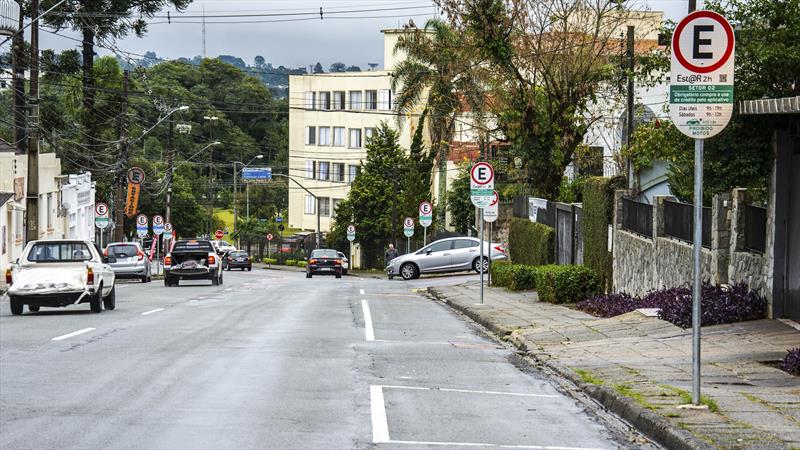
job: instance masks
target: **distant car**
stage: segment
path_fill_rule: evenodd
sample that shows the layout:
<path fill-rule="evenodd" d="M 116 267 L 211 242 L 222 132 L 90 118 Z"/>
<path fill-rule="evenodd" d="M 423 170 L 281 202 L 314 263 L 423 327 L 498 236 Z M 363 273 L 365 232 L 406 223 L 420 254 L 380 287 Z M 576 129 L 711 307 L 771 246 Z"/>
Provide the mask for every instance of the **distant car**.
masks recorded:
<path fill-rule="evenodd" d="M 223 255 L 228 252 L 237 250 L 234 246 L 223 240 L 213 240 L 211 242 L 214 247 L 216 251 L 219 255 Z"/>
<path fill-rule="evenodd" d="M 416 252 L 407 254 L 393 259 L 387 264 L 386 271 L 390 279 L 397 275 L 406 280 L 414 279 L 425 273 L 442 273 L 472 270 L 479 271 L 481 262 L 480 257 L 480 239 L 467 237 L 441 239 L 430 244 Z M 491 248 L 491 261 L 506 259 L 505 250 L 501 244 L 484 242 L 483 270 L 487 272 L 489 264 L 489 249 Z"/>
<path fill-rule="evenodd" d="M 164 260 L 165 286 L 170 287 L 179 285 L 180 280 L 196 280 L 203 279 L 212 281 L 212 285 L 221 285 L 223 281 L 221 258 L 216 252 L 210 241 L 204 240 L 177 240 L 171 252 L 166 255 Z"/>
<path fill-rule="evenodd" d="M 337 253 L 339 257 L 342 261 L 342 269 L 343 275 L 347 275 L 347 274 L 349 270 L 349 261 L 348 259 L 343 252 L 337 252 Z"/>
<path fill-rule="evenodd" d="M 342 277 L 343 270 L 342 265 L 342 260 L 339 256 L 339 252 L 332 249 L 316 249 L 311 252 L 306 269 L 306 277 L 310 278 L 314 275 L 335 275 L 337 279 Z"/>
<path fill-rule="evenodd" d="M 128 278 L 137 278 L 144 282 L 150 282 L 152 273 L 150 259 L 140 244 L 135 242 L 121 242 L 119 243 L 112 243 L 107 246 L 103 252 L 104 256 L 113 256 L 116 261 L 109 264 L 119 279 Z"/>
<path fill-rule="evenodd" d="M 245 251 L 237 250 L 226 253 L 223 259 L 224 264 L 228 271 L 234 268 L 239 268 L 243 270 L 247 269 L 248 271 L 252 271 L 252 257 Z"/>
<path fill-rule="evenodd" d="M 92 312 L 99 313 L 104 309 L 111 310 L 115 309 L 115 275 L 112 269 L 107 263 L 115 261 L 113 257 L 103 257 L 98 250 L 91 242 L 78 240 L 30 241 L 23 251 L 21 257 L 7 269 L 5 274 L 12 315 L 21 315 L 26 304 L 31 312 L 37 312 L 42 307 L 62 307 L 85 303 L 89 303 Z"/>

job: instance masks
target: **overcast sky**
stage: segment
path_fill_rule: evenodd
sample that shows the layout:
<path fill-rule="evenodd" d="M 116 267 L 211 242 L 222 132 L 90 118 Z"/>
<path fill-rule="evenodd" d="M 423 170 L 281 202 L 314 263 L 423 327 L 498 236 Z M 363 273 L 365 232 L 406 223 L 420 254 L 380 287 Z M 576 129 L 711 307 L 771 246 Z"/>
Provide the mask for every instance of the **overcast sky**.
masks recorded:
<path fill-rule="evenodd" d="M 308 66 L 320 61 L 327 71 L 331 63 L 339 61 L 366 69 L 368 63 L 383 63 L 383 43 L 380 29 L 398 27 L 412 18 L 418 26 L 422 26 L 427 18 L 436 16 L 437 11 L 431 0 L 196 0 L 182 13 L 170 12 L 171 22 L 159 17 L 151 19 L 147 34 L 142 38 L 131 36 L 117 42 L 116 46 L 123 51 L 142 54 L 146 51 L 155 51 L 160 58 L 171 59 L 199 55 L 202 51 L 202 15 L 205 7 L 207 56 L 213 57 L 223 53 L 238 56 L 250 64 L 256 55 L 260 55 L 275 66 L 283 65 L 289 67 Z M 686 14 L 688 0 L 650 0 L 641 4 L 649 9 L 665 11 L 667 19 L 679 19 Z M 79 48 L 79 43 L 47 32 L 41 32 L 42 47 L 58 49 Z M 233 14 L 251 17 L 210 17 Z M 75 38 L 80 36 L 66 31 L 60 33 Z M 320 5 L 324 13 L 323 20 L 318 19 Z M 108 50 L 98 49 L 100 55 L 110 54 Z"/>

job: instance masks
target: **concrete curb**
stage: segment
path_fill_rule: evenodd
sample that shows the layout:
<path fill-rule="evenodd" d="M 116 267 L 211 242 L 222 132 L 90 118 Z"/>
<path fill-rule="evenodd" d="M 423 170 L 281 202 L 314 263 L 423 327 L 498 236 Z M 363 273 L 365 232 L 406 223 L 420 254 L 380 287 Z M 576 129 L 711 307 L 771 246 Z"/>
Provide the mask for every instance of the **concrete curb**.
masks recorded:
<path fill-rule="evenodd" d="M 434 288 L 428 287 L 427 291 L 431 296 L 465 315 L 481 325 L 502 339 L 507 341 L 538 363 L 574 384 L 583 392 L 601 404 L 608 410 L 625 420 L 642 433 L 668 449 L 683 450 L 714 450 L 714 447 L 696 438 L 688 431 L 678 428 L 668 420 L 608 387 L 584 382 L 579 375 L 569 368 L 534 353 L 529 350 L 523 339 L 512 336 L 512 330 L 483 316 L 477 311 L 450 301 Z"/>

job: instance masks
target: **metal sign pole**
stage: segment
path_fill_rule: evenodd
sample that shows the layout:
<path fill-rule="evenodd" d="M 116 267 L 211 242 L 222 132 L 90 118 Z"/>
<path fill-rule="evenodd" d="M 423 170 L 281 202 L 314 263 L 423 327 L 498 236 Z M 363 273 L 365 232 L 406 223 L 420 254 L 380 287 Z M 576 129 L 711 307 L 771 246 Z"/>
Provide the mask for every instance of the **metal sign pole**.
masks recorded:
<path fill-rule="evenodd" d="M 483 256 L 484 258 L 483 243 L 484 245 L 483 236 L 484 222 L 483 215 L 484 209 L 479 207 L 480 213 L 480 228 L 479 232 L 480 246 L 479 269 L 480 277 L 480 304 L 484 303 L 483 265 Z"/>
<path fill-rule="evenodd" d="M 410 237 L 407 237 L 407 252 L 406 252 L 407 254 L 410 253 Z"/>
<path fill-rule="evenodd" d="M 487 283 L 490 287 L 491 285 L 491 269 L 492 259 L 491 255 L 492 249 L 492 228 L 493 222 L 489 222 L 488 243 L 489 243 L 488 250 L 488 254 L 489 270 L 487 276 Z"/>
<path fill-rule="evenodd" d="M 701 393 L 701 313 L 702 279 L 701 264 L 702 234 L 703 181 L 703 162 L 704 140 L 695 138 L 695 149 L 694 162 L 695 166 L 694 177 L 694 210 L 693 287 L 692 322 L 692 402 L 696 405 L 700 405 Z"/>
<path fill-rule="evenodd" d="M 423 227 L 424 232 L 423 239 L 423 247 L 427 245 L 427 227 Z"/>

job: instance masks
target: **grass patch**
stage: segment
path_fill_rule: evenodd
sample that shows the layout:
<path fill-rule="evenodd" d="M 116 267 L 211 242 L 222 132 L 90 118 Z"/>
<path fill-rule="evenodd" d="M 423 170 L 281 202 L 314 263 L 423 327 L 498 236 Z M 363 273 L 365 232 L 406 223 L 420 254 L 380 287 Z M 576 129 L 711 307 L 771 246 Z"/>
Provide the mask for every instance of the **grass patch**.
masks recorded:
<path fill-rule="evenodd" d="M 678 413 L 672 412 L 668 413 L 666 413 L 665 416 L 669 418 L 679 418 L 682 416 Z"/>
<path fill-rule="evenodd" d="M 575 373 L 579 375 L 579 376 L 583 382 L 595 385 L 603 385 L 604 381 L 600 378 L 596 376 L 593 372 L 587 370 L 577 369 L 573 369 Z"/>
<path fill-rule="evenodd" d="M 635 401 L 645 408 L 652 410 L 656 410 L 658 408 L 656 406 L 649 403 L 646 399 L 644 395 L 634 390 L 630 385 L 626 384 L 616 384 L 612 386 L 616 391 L 625 396 Z"/>
<path fill-rule="evenodd" d="M 660 387 L 664 389 L 672 392 L 680 398 L 682 404 L 688 404 L 692 403 L 692 394 L 688 391 L 675 387 L 667 385 L 660 385 Z M 701 394 L 700 403 L 707 406 L 711 412 L 718 413 L 719 411 L 719 406 L 713 399 Z"/>

